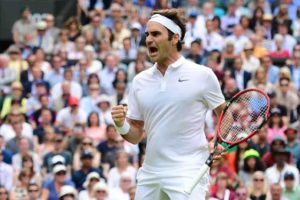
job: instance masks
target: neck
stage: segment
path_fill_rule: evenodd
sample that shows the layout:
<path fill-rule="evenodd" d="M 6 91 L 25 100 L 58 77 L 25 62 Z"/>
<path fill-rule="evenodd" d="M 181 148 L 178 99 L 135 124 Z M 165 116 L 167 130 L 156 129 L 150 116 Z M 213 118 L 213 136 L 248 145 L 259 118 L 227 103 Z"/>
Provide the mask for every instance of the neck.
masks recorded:
<path fill-rule="evenodd" d="M 157 68 L 162 74 L 163 75 L 164 75 L 169 65 L 173 63 L 181 57 L 179 56 L 181 56 L 179 52 L 175 52 L 168 57 L 168 58 L 161 62 L 157 62 Z"/>

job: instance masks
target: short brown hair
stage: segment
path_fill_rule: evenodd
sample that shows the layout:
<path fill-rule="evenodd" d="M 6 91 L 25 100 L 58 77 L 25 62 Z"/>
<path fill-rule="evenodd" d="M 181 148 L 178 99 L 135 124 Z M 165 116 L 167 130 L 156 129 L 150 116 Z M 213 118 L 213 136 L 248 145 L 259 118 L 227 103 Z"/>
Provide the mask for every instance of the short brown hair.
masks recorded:
<path fill-rule="evenodd" d="M 156 10 L 152 12 L 152 15 L 157 14 L 163 15 L 171 20 L 180 27 L 181 31 L 181 36 L 180 40 L 177 44 L 177 49 L 179 52 L 182 48 L 182 44 L 186 31 L 186 27 L 184 21 L 185 21 L 181 15 L 180 16 L 181 10 L 182 9 L 164 9 L 160 10 Z M 173 32 L 172 32 L 168 29 L 169 37 L 169 41 L 174 34 Z"/>

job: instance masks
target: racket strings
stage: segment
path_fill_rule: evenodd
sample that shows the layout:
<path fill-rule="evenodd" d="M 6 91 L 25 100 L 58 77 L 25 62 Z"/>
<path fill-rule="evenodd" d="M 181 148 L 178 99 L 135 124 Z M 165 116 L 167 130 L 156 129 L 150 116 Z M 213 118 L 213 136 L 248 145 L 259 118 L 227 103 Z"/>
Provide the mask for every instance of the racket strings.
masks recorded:
<path fill-rule="evenodd" d="M 249 91 L 242 94 L 232 101 L 227 109 L 223 114 L 223 118 L 220 129 L 221 131 L 220 135 L 222 139 L 226 142 L 235 143 L 240 141 L 248 137 L 253 132 L 258 130 L 263 123 L 267 115 L 268 109 L 268 99 L 262 94 L 258 92 L 254 91 Z"/>

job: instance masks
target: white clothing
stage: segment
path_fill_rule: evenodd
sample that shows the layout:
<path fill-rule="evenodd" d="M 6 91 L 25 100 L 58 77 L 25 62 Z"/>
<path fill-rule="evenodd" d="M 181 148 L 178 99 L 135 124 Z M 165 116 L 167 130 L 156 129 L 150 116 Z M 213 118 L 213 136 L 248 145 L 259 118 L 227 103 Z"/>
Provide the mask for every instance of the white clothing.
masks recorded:
<path fill-rule="evenodd" d="M 121 175 L 118 170 L 117 167 L 112 167 L 114 168 L 110 169 L 108 176 L 108 187 L 113 188 L 118 188 L 120 185 L 120 179 Z M 130 166 L 129 165 L 124 173 L 126 173 L 130 174 L 132 182 L 135 183 L 136 177 L 136 169 L 134 167 Z"/>
<path fill-rule="evenodd" d="M 246 36 L 242 35 L 239 37 L 234 36 L 236 35 L 232 35 L 228 36 L 225 40 L 225 44 L 229 43 L 227 42 L 232 42 L 234 45 L 234 53 L 236 54 L 240 54 L 243 50 L 246 43 L 250 41 L 249 40 Z"/>
<path fill-rule="evenodd" d="M 203 45 L 205 49 L 205 50 L 210 51 L 217 49 L 217 50 L 222 51 L 224 46 L 224 40 L 222 36 L 218 33 L 216 32 L 212 32 L 210 33 L 206 33 L 203 39 Z"/>
<path fill-rule="evenodd" d="M 20 171 L 21 171 L 22 167 L 22 158 L 20 153 L 15 154 L 12 158 L 12 166 L 13 166 L 15 170 Z M 34 170 L 36 173 L 40 173 L 41 165 L 39 156 L 34 152 L 29 152 L 33 159 L 33 162 Z"/>
<path fill-rule="evenodd" d="M 56 120 L 65 127 L 72 128 L 74 127 L 76 123 L 86 123 L 87 116 L 84 110 L 78 109 L 78 111 L 76 115 L 75 115 L 71 113 L 71 108 L 69 107 L 65 107 L 67 108 L 64 108 L 58 112 Z"/>
<path fill-rule="evenodd" d="M 146 155 L 141 172 L 154 172 L 166 176 L 172 176 L 173 173 L 177 175 L 182 173 L 186 176 L 195 176 L 187 172 L 198 169 L 203 165 L 208 155 L 208 143 L 204 131 L 204 127 L 206 112 L 210 109 L 214 109 L 225 102 L 218 80 L 210 68 L 196 64 L 180 56 L 178 60 L 169 66 L 164 76 L 160 73 L 155 65 L 151 68 L 140 73 L 134 78 L 128 101 L 128 118 L 136 120 L 144 121 L 145 130 L 147 134 L 147 144 Z M 208 181 L 204 181 L 203 186 L 206 187 Z"/>
<path fill-rule="evenodd" d="M 97 73 L 97 74 L 102 70 L 102 66 L 103 67 L 101 62 L 97 60 L 93 60 L 91 65 L 87 67 L 86 72 L 87 70 L 87 74 Z"/>
<path fill-rule="evenodd" d="M 254 56 L 250 56 L 250 58 L 246 59 L 248 58 L 243 58 L 243 67 L 242 67 L 245 71 L 249 72 L 253 75 L 256 71 L 260 65 L 260 62 L 258 58 Z"/>
<path fill-rule="evenodd" d="M 84 190 L 80 191 L 80 192 L 78 196 L 78 200 L 93 200 L 93 198 L 90 198 L 87 190 Z"/>
<path fill-rule="evenodd" d="M 3 162 L 1 162 L 0 165 L 0 185 L 4 186 L 7 189 L 5 190 L 11 191 L 11 190 L 13 186 L 13 177 L 14 179 L 13 172 L 13 168 L 12 166 L 7 164 Z"/>
<path fill-rule="evenodd" d="M 151 172 L 142 172 L 144 173 L 139 172 L 137 177 L 138 181 L 138 185 L 135 197 L 135 200 L 205 200 L 206 192 L 199 183 L 192 192 L 191 195 L 188 195 L 183 192 L 186 182 L 191 178 L 188 178 L 187 174 L 181 173 L 176 174 L 178 175 L 171 176 L 167 175 L 165 172 L 165 176 L 158 175 L 162 178 L 156 178 L 158 174 Z M 200 171 L 196 170 L 192 171 L 194 175 Z"/>
<path fill-rule="evenodd" d="M 71 87 L 70 92 L 72 97 L 73 96 L 74 96 L 80 99 L 82 96 L 82 88 L 80 84 L 74 81 L 70 81 Z M 60 97 L 61 97 L 62 93 L 62 82 L 56 84 L 52 87 L 51 92 L 51 96 L 54 98 L 52 99 L 56 99 Z"/>
<path fill-rule="evenodd" d="M 110 188 L 109 191 L 110 191 L 109 194 L 109 200 L 130 200 L 130 197 L 128 193 L 124 193 L 120 188 Z"/>
<path fill-rule="evenodd" d="M 6 142 L 15 137 L 15 132 L 10 124 L 3 124 L 0 129 L 0 136 L 1 134 L 4 138 Z M 22 131 L 21 135 L 30 139 L 34 138 L 33 137 L 33 130 L 30 124 L 23 122 L 22 127 Z"/>
<path fill-rule="evenodd" d="M 280 185 L 283 187 L 285 187 L 284 180 L 284 174 L 287 172 L 291 172 L 294 174 L 295 180 L 295 184 L 298 185 L 299 185 L 299 173 L 298 169 L 294 166 L 289 164 L 285 164 L 285 165 L 282 171 L 280 172 L 277 170 L 276 165 L 275 163 L 274 165 L 266 169 L 266 175 L 268 182 L 270 185 L 276 183 L 280 182 Z"/>

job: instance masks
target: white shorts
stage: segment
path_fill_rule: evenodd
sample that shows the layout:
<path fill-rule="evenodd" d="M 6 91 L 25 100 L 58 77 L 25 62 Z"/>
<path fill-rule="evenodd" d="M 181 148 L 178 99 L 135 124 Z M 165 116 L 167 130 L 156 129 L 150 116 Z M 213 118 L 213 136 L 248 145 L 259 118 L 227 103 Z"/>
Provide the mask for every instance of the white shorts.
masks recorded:
<path fill-rule="evenodd" d="M 191 195 L 187 195 L 184 191 L 185 185 L 189 178 L 181 174 L 171 175 L 167 173 L 164 177 L 163 175 L 151 172 L 146 172 L 140 169 L 137 178 L 137 192 L 136 190 L 135 200 L 206 200 L 206 190 L 199 184 L 196 186 Z"/>

